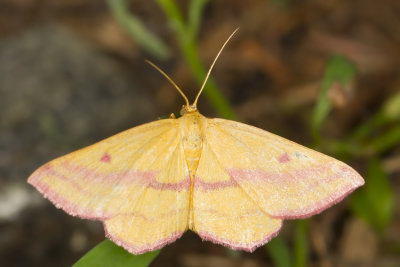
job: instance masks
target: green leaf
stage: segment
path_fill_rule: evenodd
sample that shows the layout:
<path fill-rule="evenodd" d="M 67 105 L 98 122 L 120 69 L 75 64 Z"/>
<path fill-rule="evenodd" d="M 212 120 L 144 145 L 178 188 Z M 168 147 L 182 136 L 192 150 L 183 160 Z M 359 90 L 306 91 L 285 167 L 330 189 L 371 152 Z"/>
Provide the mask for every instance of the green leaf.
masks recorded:
<path fill-rule="evenodd" d="M 390 97 L 388 101 L 384 104 L 383 109 L 383 113 L 389 118 L 393 120 L 397 120 L 400 119 L 400 92 L 399 92 L 393 96 Z"/>
<path fill-rule="evenodd" d="M 187 37 L 187 29 L 186 22 L 182 13 L 177 4 L 174 0 L 157 0 L 157 2 L 162 9 L 166 15 L 169 22 L 173 27 L 177 34 L 180 43 L 187 43 L 188 38 Z"/>
<path fill-rule="evenodd" d="M 328 96 L 328 91 L 334 84 L 338 82 L 342 87 L 348 86 L 351 81 L 355 78 L 356 72 L 355 66 L 348 59 L 344 57 L 339 55 L 334 55 L 329 61 L 327 65 L 317 101 L 314 111 L 312 121 L 311 128 L 315 141 L 319 141 L 319 132 L 322 124 L 328 115 L 331 110 L 332 106 Z"/>
<path fill-rule="evenodd" d="M 137 18 L 131 14 L 130 14 L 128 6 L 129 0 L 109 0 L 107 1 L 113 15 L 118 22 L 131 37 L 144 49 L 148 52 L 157 57 L 162 59 L 166 59 L 170 57 L 170 53 L 169 48 L 165 45 L 163 41 L 153 34 L 147 30 L 145 25 Z"/>
<path fill-rule="evenodd" d="M 353 134 L 352 133 L 351 139 L 354 141 L 360 142 L 367 137 L 373 133 L 375 133 L 378 129 L 383 127 L 387 124 L 400 120 L 400 92 L 389 97 L 383 105 L 381 110 L 373 115 L 366 121 L 357 127 Z"/>
<path fill-rule="evenodd" d="M 393 127 L 374 139 L 369 141 L 369 143 L 366 147 L 366 151 L 369 153 L 373 152 L 376 153 L 381 153 L 394 148 L 398 144 L 400 143 L 400 126 L 395 126 L 397 127 Z"/>
<path fill-rule="evenodd" d="M 160 250 L 146 253 L 139 255 L 134 255 L 128 252 L 107 239 L 101 243 L 87 253 L 77 262 L 72 267 L 109 267 L 107 266 L 120 267 L 127 266 L 144 267 L 148 266 L 158 254 L 159 254 Z"/>
<path fill-rule="evenodd" d="M 307 236 L 308 232 L 308 221 L 306 220 L 297 220 L 295 223 L 295 229 L 294 250 L 294 266 L 297 267 L 303 267 L 307 266 L 308 250 L 308 240 Z"/>
<path fill-rule="evenodd" d="M 194 41 L 196 38 L 199 30 L 203 12 L 205 6 L 208 2 L 210 0 L 191 0 L 190 3 L 188 14 L 188 24 L 187 33 L 189 37 L 188 36 L 189 39 Z"/>
<path fill-rule="evenodd" d="M 394 213 L 394 194 L 390 184 L 388 178 L 381 165 L 381 162 L 377 159 L 371 159 L 368 164 L 366 179 L 366 183 L 363 188 L 356 191 L 351 198 L 351 207 L 354 212 L 368 223 L 379 232 L 382 232 L 388 224 L 392 218 Z"/>
<path fill-rule="evenodd" d="M 368 120 L 361 124 L 357 126 L 353 133 L 351 135 L 350 139 L 354 142 L 360 142 L 364 139 L 371 135 L 373 133 L 378 129 L 383 126 L 388 122 L 386 117 L 383 113 L 379 112 L 371 116 Z"/>
<path fill-rule="evenodd" d="M 291 257 L 290 252 L 284 240 L 280 237 L 277 237 L 273 239 L 266 245 L 266 248 L 274 264 L 274 266 L 279 267 L 289 267 L 293 266 Z"/>

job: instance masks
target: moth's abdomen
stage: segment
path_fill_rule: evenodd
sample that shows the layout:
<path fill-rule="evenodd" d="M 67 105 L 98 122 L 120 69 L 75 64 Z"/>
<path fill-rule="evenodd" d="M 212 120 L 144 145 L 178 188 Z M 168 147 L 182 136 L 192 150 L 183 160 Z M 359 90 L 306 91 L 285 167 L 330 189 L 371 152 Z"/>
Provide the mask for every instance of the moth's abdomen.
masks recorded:
<path fill-rule="evenodd" d="M 201 156 L 203 145 L 203 130 L 205 126 L 206 120 L 204 117 L 197 112 L 190 113 L 186 113 L 183 117 L 179 118 L 179 124 L 182 146 L 183 146 L 184 154 L 190 178 L 190 183 L 188 221 L 188 225 L 189 229 L 193 229 L 194 222 L 193 205 L 194 180 Z"/>

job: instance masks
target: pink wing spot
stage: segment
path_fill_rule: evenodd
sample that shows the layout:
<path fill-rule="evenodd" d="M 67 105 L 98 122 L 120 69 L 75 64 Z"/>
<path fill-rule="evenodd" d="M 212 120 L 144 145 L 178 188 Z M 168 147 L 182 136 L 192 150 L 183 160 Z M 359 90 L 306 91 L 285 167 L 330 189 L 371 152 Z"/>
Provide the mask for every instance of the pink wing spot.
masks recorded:
<path fill-rule="evenodd" d="M 109 163 L 111 161 L 111 157 L 107 152 L 101 157 L 100 161 L 107 163 Z"/>
<path fill-rule="evenodd" d="M 289 156 L 286 152 L 282 154 L 279 158 L 279 162 L 281 163 L 285 163 L 290 161 L 290 157 Z"/>

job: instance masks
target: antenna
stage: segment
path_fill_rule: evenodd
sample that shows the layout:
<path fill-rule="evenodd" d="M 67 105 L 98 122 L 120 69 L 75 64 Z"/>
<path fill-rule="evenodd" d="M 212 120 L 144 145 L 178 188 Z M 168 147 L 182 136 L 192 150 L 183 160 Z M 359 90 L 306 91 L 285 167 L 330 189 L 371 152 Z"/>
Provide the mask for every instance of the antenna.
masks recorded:
<path fill-rule="evenodd" d="M 165 76 L 170 83 L 174 86 L 183 97 L 186 103 L 186 106 L 189 107 L 190 105 L 188 100 L 184 93 L 182 91 L 170 77 L 163 71 L 153 63 L 150 61 L 146 59 L 145 61 L 150 65 L 160 72 L 161 74 Z"/>
<path fill-rule="evenodd" d="M 233 36 L 238 30 L 240 28 L 236 28 L 233 32 L 224 43 L 219 51 L 216 56 L 209 69 L 202 85 L 197 95 L 193 104 L 191 106 L 187 98 L 183 92 L 169 76 L 152 62 L 148 60 L 145 60 L 146 62 L 157 70 L 165 77 L 166 77 L 169 82 L 175 87 L 185 100 L 186 104 L 185 108 L 189 111 L 192 111 L 197 110 L 197 102 L 199 97 L 203 90 L 213 68 L 217 60 L 225 47 L 230 40 Z"/>
<path fill-rule="evenodd" d="M 233 36 L 238 30 L 240 28 L 236 28 L 234 31 L 228 38 L 222 46 L 215 58 L 209 69 L 207 74 L 201 87 L 198 94 L 197 95 L 194 102 L 192 106 L 195 108 L 196 108 L 198 99 L 204 88 L 207 81 L 214 66 L 222 51 L 226 45 Z"/>

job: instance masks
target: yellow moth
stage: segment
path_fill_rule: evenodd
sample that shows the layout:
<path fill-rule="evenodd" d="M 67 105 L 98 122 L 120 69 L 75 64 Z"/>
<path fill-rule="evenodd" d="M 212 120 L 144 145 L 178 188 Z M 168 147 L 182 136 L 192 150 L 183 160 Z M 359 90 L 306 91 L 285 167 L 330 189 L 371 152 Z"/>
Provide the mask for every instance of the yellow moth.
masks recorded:
<path fill-rule="evenodd" d="M 125 131 L 97 143 L 56 159 L 39 168 L 29 177 L 28 182 L 59 208 L 74 216 L 102 221 L 108 238 L 132 253 L 139 254 L 157 249 L 176 240 L 188 229 L 197 233 L 201 238 L 236 249 L 251 251 L 266 243 L 278 233 L 284 219 L 303 218 L 316 214 L 338 202 L 358 187 L 364 184 L 363 178 L 349 166 L 339 161 L 268 132 L 242 123 L 216 118 L 211 119 L 203 116 L 197 110 L 197 101 L 217 59 L 234 32 L 224 44 L 214 60 L 199 92 L 192 106 L 178 87 L 166 74 L 156 67 L 177 89 L 186 101 L 181 112 L 183 117 L 158 120 Z"/>

